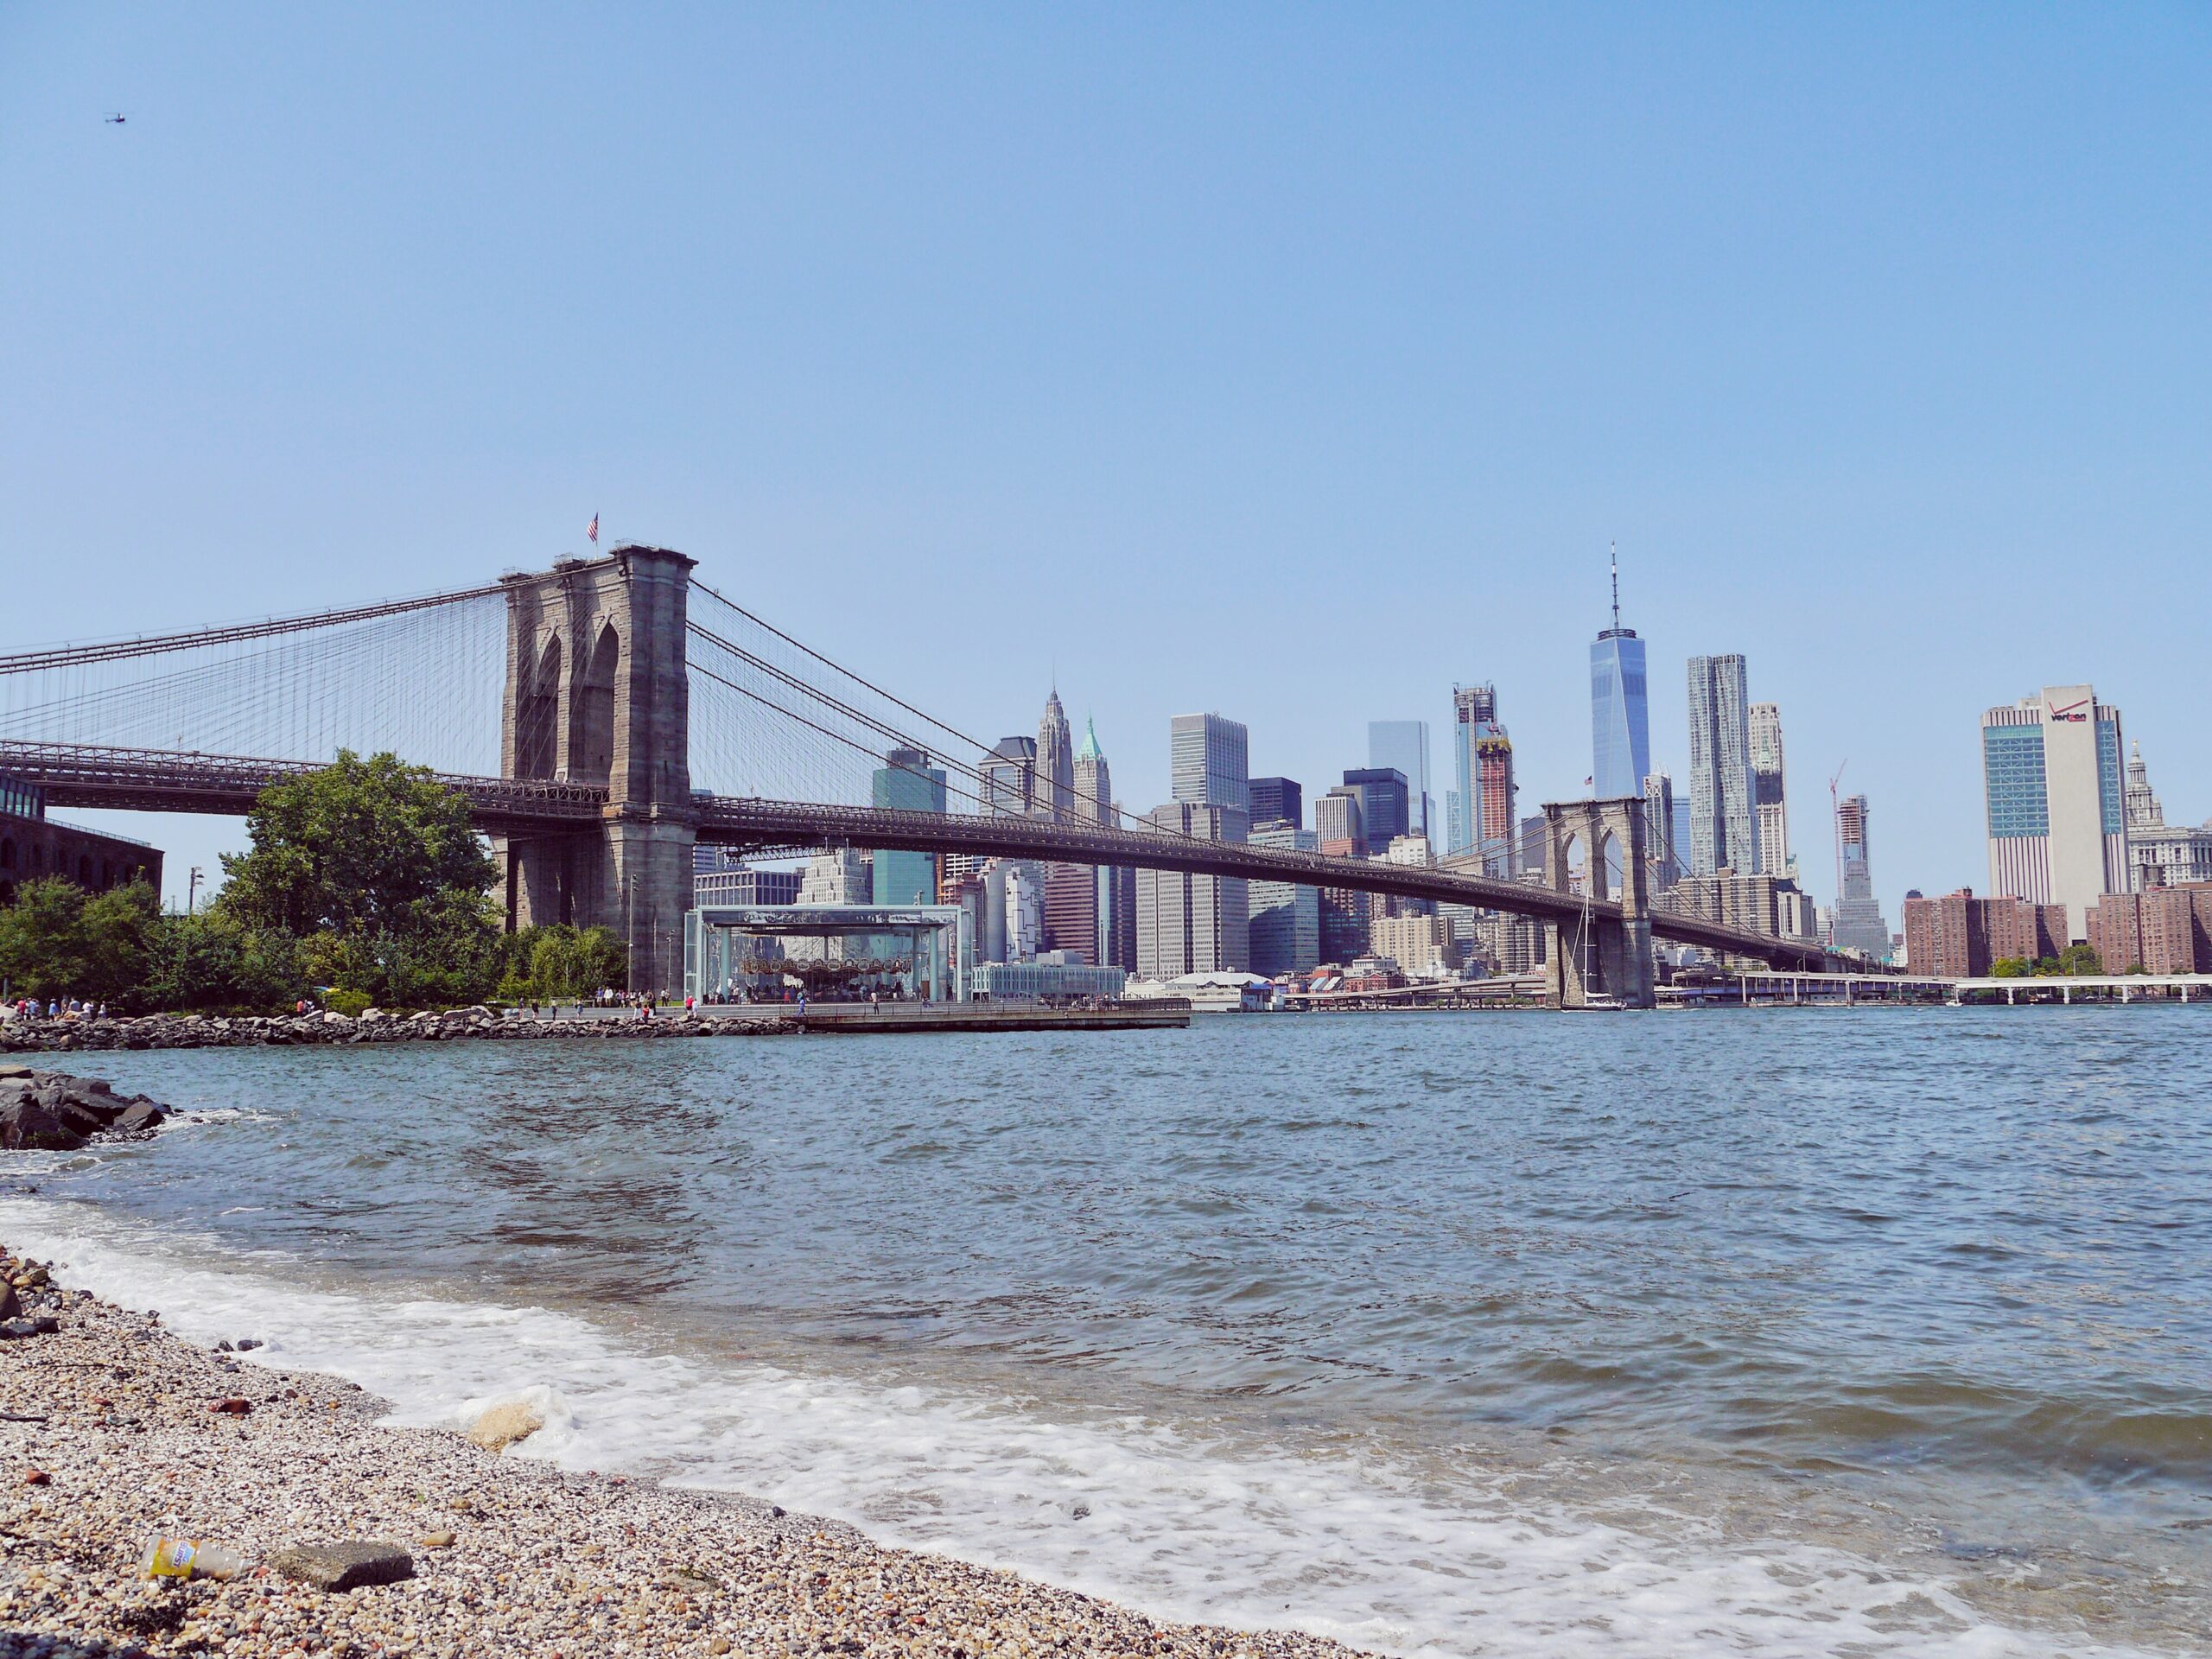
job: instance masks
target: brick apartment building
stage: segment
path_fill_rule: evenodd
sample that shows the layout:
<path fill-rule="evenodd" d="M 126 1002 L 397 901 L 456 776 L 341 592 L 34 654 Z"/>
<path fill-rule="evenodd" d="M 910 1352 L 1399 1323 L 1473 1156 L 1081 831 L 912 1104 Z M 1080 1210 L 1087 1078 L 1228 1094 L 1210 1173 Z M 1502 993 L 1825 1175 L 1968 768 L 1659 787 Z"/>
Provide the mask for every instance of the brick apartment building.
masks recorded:
<path fill-rule="evenodd" d="M 1937 898 L 1908 897 L 1904 908 L 1907 958 L 1913 974 L 1944 977 L 1986 977 L 1995 961 L 2056 957 L 2069 941 L 2066 906 L 2012 898 L 1977 899 L 1968 888 Z"/>

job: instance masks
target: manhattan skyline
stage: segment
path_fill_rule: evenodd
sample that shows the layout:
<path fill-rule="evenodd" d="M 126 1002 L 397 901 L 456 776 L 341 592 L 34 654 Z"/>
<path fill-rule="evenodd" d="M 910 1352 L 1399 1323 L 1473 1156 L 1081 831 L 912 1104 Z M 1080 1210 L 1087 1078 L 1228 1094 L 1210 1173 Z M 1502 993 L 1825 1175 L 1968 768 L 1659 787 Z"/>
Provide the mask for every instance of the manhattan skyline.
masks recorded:
<path fill-rule="evenodd" d="M 1985 885 L 1978 716 L 2045 684 L 2091 683 L 2126 709 L 2176 823 L 2212 814 L 2212 737 L 2194 717 L 2191 607 L 2141 602 L 2202 559 L 2212 288 L 2203 267 L 2206 18 L 2173 8 L 2098 22 L 1764 17 L 1728 30 L 1685 14 L 1427 15 L 1290 27 L 1256 10 L 1126 24 L 1100 14 L 1039 19 L 455 20 L 405 7 L 365 22 L 219 11 L 191 21 L 95 10 L 0 18 L 0 168 L 19 226 L 0 263 L 12 397 L 0 410 L 0 475 L 36 604 L 9 606 L 0 644 L 110 635 L 430 589 L 582 550 L 582 526 L 685 548 L 780 623 L 975 731 L 1022 730 L 1056 678 L 1072 721 L 1095 716 L 1126 805 L 1168 800 L 1167 718 L 1210 709 L 1250 728 L 1250 770 L 1323 787 L 1364 759 L 1370 720 L 1450 721 L 1452 683 L 1493 682 L 1510 709 L 1522 807 L 1577 795 L 1589 770 L 1587 644 L 1607 622 L 1606 543 L 1621 544 L 1623 619 L 1649 645 L 1652 766 L 1687 778 L 1686 662 L 1738 652 L 1789 729 L 1793 834 L 1808 890 L 1833 898 L 1823 780 L 1843 761 L 1875 810 L 1878 898 Z M 912 652 L 915 624 L 1035 589 L 1038 621 L 975 653 Z M 218 825 L 122 826 L 166 847 L 177 887 Z"/>

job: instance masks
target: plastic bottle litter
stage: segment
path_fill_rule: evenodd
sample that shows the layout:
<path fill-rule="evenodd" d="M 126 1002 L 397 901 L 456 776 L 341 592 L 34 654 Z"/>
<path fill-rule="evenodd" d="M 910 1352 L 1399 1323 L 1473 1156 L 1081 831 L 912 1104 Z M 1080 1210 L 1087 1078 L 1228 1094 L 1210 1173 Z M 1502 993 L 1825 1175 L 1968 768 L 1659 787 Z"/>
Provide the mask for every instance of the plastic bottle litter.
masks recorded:
<path fill-rule="evenodd" d="M 147 1580 L 200 1578 L 221 1580 L 232 1579 L 245 1569 L 245 1558 L 238 1552 L 221 1546 L 187 1539 L 157 1538 L 153 1541 L 143 1573 Z"/>

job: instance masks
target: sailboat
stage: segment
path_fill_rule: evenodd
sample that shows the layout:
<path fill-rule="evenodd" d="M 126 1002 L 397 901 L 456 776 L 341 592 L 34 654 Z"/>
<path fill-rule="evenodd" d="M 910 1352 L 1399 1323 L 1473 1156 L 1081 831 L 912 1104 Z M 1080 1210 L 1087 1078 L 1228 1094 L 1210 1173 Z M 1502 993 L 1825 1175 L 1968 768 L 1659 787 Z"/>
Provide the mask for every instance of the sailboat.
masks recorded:
<path fill-rule="evenodd" d="M 1592 926 L 1592 882 L 1586 874 L 1581 933 L 1581 982 L 1585 988 L 1583 1003 L 1565 1011 L 1619 1011 L 1623 1006 L 1611 993 L 1590 991 L 1593 966 L 1594 933 Z"/>

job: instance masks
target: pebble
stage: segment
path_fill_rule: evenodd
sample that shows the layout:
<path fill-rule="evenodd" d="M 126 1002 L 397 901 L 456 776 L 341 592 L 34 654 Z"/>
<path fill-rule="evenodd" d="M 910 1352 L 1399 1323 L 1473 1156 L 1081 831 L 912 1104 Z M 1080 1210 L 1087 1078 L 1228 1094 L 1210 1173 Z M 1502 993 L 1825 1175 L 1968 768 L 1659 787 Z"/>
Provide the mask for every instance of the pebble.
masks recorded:
<path fill-rule="evenodd" d="M 982 1567 L 877 1545 L 852 1528 L 750 1499 L 566 1472 L 540 1460 L 491 1454 L 449 1430 L 380 1427 L 386 1403 L 334 1378 L 274 1370 L 249 1422 L 217 1429 L 206 1402 L 231 1397 L 215 1356 L 106 1302 L 79 1300 L 65 1330 L 10 1349 L 0 1370 L 0 1414 L 47 1417 L 46 1422 L 0 1421 L 0 1442 L 52 1483 L 0 1485 L 0 1659 L 28 1655 L 291 1659 L 291 1656 L 678 1659 L 726 1654 L 997 1659 L 999 1656 L 1147 1656 L 1149 1659 L 1346 1659 L 1351 1650 L 1317 1637 L 1160 1624 L 1125 1608 Z M 416 1538 L 410 1577 L 337 1592 L 273 1571 L 287 1549 Z M 140 1577 L 149 1537 L 182 1536 L 238 1550 L 250 1565 L 236 1580 L 148 1584 Z"/>

